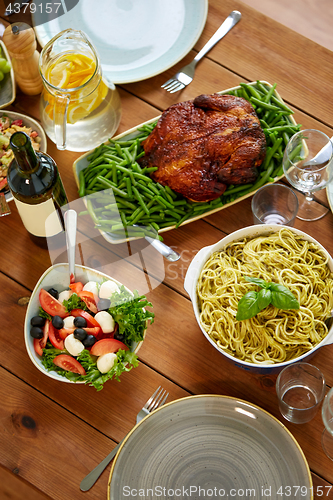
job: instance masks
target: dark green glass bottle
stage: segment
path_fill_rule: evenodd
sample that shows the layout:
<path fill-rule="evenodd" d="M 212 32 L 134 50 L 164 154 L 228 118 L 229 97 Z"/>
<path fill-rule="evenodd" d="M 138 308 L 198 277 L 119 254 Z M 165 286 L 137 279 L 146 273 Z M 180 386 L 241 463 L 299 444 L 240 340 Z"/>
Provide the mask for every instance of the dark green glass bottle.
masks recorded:
<path fill-rule="evenodd" d="M 46 247 L 47 240 L 61 233 L 64 229 L 63 217 L 61 207 L 68 203 L 67 197 L 56 165 L 53 159 L 45 153 L 35 151 L 28 135 L 23 132 L 16 132 L 11 136 L 10 146 L 15 156 L 8 169 L 7 180 L 20 216 L 25 227 L 34 241 L 41 246 Z"/>

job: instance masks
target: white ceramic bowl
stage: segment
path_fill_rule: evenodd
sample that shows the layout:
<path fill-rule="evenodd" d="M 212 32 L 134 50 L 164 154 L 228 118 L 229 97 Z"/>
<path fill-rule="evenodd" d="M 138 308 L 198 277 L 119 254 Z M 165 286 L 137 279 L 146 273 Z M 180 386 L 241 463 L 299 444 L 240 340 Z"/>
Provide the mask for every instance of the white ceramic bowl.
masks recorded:
<path fill-rule="evenodd" d="M 81 384 L 85 382 L 73 382 L 60 375 L 55 371 L 47 371 L 42 364 L 40 356 L 35 351 L 33 343 L 33 338 L 30 334 L 30 319 L 38 314 L 39 308 L 39 293 L 42 288 L 49 288 L 54 287 L 60 292 L 68 288 L 69 282 L 69 268 L 67 263 L 61 263 L 50 267 L 45 272 L 41 277 L 33 290 L 28 306 L 25 319 L 24 330 L 24 335 L 26 347 L 29 356 L 35 367 L 50 378 L 63 382 Z M 75 265 L 75 274 L 76 280 L 85 283 L 89 281 L 95 281 L 101 284 L 105 279 L 112 280 L 120 286 L 120 282 L 105 274 L 90 268 L 79 265 Z M 138 343 L 133 343 L 131 350 L 137 353 L 141 346 L 142 342 Z"/>
<path fill-rule="evenodd" d="M 294 359 L 280 363 L 272 364 L 255 364 L 241 360 L 223 351 L 214 341 L 203 328 L 200 323 L 200 313 L 198 305 L 196 289 L 200 273 L 204 265 L 212 253 L 221 249 L 231 242 L 240 240 L 245 237 L 253 238 L 268 233 L 277 232 L 283 227 L 301 236 L 306 240 L 314 243 L 320 247 L 329 258 L 328 265 L 333 272 L 333 260 L 324 247 L 316 240 L 302 231 L 291 227 L 276 225 L 255 225 L 243 228 L 232 233 L 213 245 L 202 248 L 195 256 L 190 265 L 185 276 L 184 287 L 191 299 L 194 312 L 197 321 L 203 333 L 209 342 L 234 365 L 255 373 L 277 373 L 291 363 L 303 361 L 310 358 L 321 347 L 333 343 L 333 324 L 326 337 L 318 344 L 313 349 Z"/>

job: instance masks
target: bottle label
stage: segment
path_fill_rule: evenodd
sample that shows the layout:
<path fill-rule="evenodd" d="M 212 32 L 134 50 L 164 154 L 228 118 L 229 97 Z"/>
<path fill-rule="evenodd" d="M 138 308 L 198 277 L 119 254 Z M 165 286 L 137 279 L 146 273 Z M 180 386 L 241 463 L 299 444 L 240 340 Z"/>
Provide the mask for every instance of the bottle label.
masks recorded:
<path fill-rule="evenodd" d="M 28 232 L 39 237 L 50 237 L 55 235 L 62 231 L 62 225 L 54 204 L 52 198 L 51 198 L 44 202 L 34 205 L 24 203 L 14 198 L 14 200 L 23 223 Z"/>

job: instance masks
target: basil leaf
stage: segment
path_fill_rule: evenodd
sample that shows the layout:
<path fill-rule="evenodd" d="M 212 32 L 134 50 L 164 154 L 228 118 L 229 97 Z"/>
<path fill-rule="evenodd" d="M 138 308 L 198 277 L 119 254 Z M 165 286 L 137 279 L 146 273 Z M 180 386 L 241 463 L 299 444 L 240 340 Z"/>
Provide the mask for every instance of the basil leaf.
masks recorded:
<path fill-rule="evenodd" d="M 258 306 L 260 311 L 267 307 L 271 302 L 271 294 L 272 296 L 271 290 L 263 288 L 258 292 L 257 300 Z"/>
<path fill-rule="evenodd" d="M 276 307 L 283 310 L 290 309 L 299 309 L 300 306 L 298 301 L 291 291 L 288 288 L 281 284 L 273 283 L 269 283 L 269 287 L 271 291 L 271 303 Z"/>
<path fill-rule="evenodd" d="M 259 278 L 244 276 L 244 277 L 246 281 L 254 283 L 263 288 L 268 288 L 269 283 L 268 283 L 264 280 Z"/>
<path fill-rule="evenodd" d="M 255 291 L 249 291 L 242 297 L 238 303 L 238 308 L 236 316 L 236 320 L 240 321 L 254 317 L 260 310 L 258 303 L 258 293 Z"/>

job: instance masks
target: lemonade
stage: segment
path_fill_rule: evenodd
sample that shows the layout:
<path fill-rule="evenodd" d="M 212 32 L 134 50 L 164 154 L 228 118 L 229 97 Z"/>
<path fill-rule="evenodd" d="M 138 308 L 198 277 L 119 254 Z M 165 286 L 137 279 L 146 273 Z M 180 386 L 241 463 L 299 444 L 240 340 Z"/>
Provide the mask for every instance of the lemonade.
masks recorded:
<path fill-rule="evenodd" d="M 79 120 L 85 118 L 100 105 L 107 95 L 108 91 L 108 87 L 102 80 L 98 86 L 87 96 L 87 89 L 79 89 L 81 87 L 91 80 L 96 71 L 96 64 L 92 59 L 82 54 L 64 54 L 48 67 L 45 73 L 46 78 L 51 85 L 60 89 L 78 89 L 71 93 L 71 100 L 68 106 L 67 113 L 67 123 L 73 124 Z M 54 97 L 46 90 L 43 91 L 47 94 L 45 97 L 49 103 L 45 111 L 53 121 L 53 116 L 55 101 Z"/>
<path fill-rule="evenodd" d="M 82 31 L 67 29 L 58 34 L 44 46 L 40 56 L 39 67 L 44 87 L 41 97 L 40 104 L 41 121 L 46 133 L 60 150 L 67 149 L 73 151 L 87 151 L 96 147 L 114 135 L 120 122 L 121 112 L 120 98 L 115 86 L 103 76 L 101 66 L 98 55 L 90 40 Z"/>

